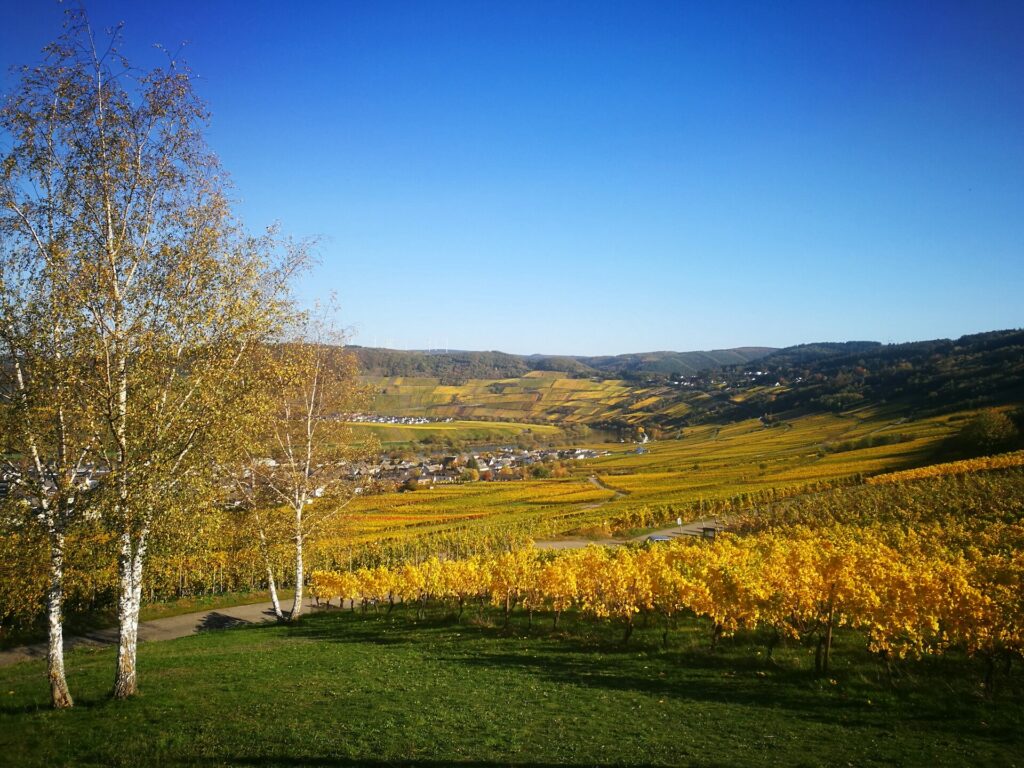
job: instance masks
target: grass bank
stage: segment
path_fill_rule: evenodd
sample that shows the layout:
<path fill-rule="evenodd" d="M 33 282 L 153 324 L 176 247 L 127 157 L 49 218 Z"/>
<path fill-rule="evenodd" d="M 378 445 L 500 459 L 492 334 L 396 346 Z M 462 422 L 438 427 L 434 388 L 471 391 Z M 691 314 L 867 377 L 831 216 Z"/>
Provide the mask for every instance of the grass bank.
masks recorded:
<path fill-rule="evenodd" d="M 663 650 L 660 628 L 638 629 L 631 646 L 622 648 L 617 627 L 564 619 L 563 630 L 552 633 L 547 615 L 528 628 L 525 616 L 516 616 L 510 635 L 466 615 L 461 623 L 439 613 L 420 621 L 400 609 L 392 615 L 333 612 L 308 616 L 299 626 L 247 627 L 139 646 L 141 696 L 123 703 L 108 700 L 114 650 L 76 651 L 68 656 L 69 679 L 80 705 L 70 712 L 48 711 L 43 664 L 31 662 L 0 670 L 0 755 L 5 765 L 84 765 L 437 766 L 662 765 L 1019 765 L 1024 743 L 1024 688 L 1019 670 L 1003 678 L 994 701 L 980 695 L 980 668 L 960 658 L 946 657 L 899 665 L 891 682 L 885 668 L 865 652 L 858 634 L 839 636 L 831 678 L 814 677 L 805 647 L 780 648 L 769 661 L 761 637 L 742 634 L 709 651 L 707 627 L 697 620 L 683 624 Z"/>

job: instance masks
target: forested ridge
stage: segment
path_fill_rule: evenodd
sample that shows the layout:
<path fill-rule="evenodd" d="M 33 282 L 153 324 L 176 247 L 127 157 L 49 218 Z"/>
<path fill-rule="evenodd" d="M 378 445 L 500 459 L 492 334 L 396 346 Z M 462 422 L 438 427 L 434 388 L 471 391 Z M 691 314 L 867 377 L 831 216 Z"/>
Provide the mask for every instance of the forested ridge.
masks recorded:
<path fill-rule="evenodd" d="M 605 356 L 542 355 L 517 355 L 496 351 L 410 351 L 354 346 L 350 349 L 355 352 L 365 373 L 369 375 L 392 377 L 396 376 L 437 377 L 447 384 L 459 384 L 468 379 L 507 378 L 522 376 L 532 371 L 558 371 L 574 376 L 599 376 L 605 378 L 656 373 L 682 372 L 689 375 L 730 365 L 747 363 L 771 352 L 771 347 L 746 347 L 724 350 L 683 352 L 664 351 Z"/>

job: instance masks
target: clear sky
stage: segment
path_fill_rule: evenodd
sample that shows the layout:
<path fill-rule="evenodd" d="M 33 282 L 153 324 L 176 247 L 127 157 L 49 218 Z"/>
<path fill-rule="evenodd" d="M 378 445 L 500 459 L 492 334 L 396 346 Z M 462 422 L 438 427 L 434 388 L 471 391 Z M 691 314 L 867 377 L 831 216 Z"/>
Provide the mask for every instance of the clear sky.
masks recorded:
<path fill-rule="evenodd" d="M 685 350 L 857 339 L 897 342 L 1024 326 L 1024 2 L 670 2 L 227 2 L 87 2 L 94 27 L 124 21 L 125 50 L 139 66 L 157 63 L 152 43 L 184 49 L 213 115 L 207 139 L 233 177 L 241 216 L 254 231 L 278 220 L 288 234 L 321 236 L 320 265 L 300 288 L 306 301 L 335 291 L 356 344 L 498 350 L 522 353 L 606 354 L 663 349 Z M 30 63 L 59 32 L 62 8 L 44 0 L 0 0 L 0 65 Z"/>

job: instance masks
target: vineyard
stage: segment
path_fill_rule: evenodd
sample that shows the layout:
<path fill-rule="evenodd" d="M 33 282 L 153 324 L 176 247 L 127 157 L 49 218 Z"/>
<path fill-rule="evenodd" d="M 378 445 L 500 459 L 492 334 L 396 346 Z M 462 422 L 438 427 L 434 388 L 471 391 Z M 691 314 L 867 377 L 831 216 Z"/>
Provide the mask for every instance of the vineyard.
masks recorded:
<path fill-rule="evenodd" d="M 560 424 L 589 423 L 618 419 L 631 424 L 638 424 L 658 411 L 663 400 L 673 399 L 673 408 L 685 410 L 685 403 L 674 402 L 674 393 L 663 386 L 641 387 L 627 381 L 568 378 L 562 373 L 534 371 L 520 377 L 505 379 L 472 379 L 461 385 L 443 385 L 437 378 L 405 377 L 386 378 L 368 377 L 364 379 L 378 391 L 373 407 L 378 413 L 441 418 L 523 421 Z"/>
<path fill-rule="evenodd" d="M 412 493 L 391 493 L 354 499 L 344 512 L 345 534 L 362 543 L 371 534 L 388 540 L 442 534 L 446 528 L 456 535 L 494 535 L 497 531 L 537 539 L 577 532 L 605 535 L 664 524 L 681 516 L 690 519 L 722 513 L 751 497 L 787 495 L 856 478 L 925 463 L 933 450 L 963 419 L 957 416 L 906 422 L 866 408 L 844 416 L 816 415 L 800 417 L 770 428 L 755 419 L 724 426 L 704 426 L 687 429 L 681 438 L 650 442 L 638 453 L 633 444 L 602 444 L 593 446 L 611 450 L 612 455 L 580 463 L 571 469 L 572 479 L 444 486 Z M 823 450 L 827 443 L 889 434 L 901 434 L 900 442 L 841 452 Z"/>
<path fill-rule="evenodd" d="M 530 541 L 572 535 L 601 536 L 667 525 L 679 517 L 690 521 L 710 516 L 732 517 L 741 510 L 860 481 L 862 476 L 924 464 L 931 450 L 964 420 L 957 416 L 905 422 L 865 409 L 844 416 L 812 415 L 768 427 L 757 420 L 687 429 L 682 438 L 650 442 L 640 454 L 630 444 L 603 444 L 613 455 L 569 466 L 569 477 L 519 481 L 441 485 L 412 492 L 356 496 L 311 537 L 309 557 L 311 568 L 332 569 L 423 561 L 433 555 L 458 558 L 523 547 Z M 266 577 L 250 516 L 215 507 L 206 514 L 202 527 L 189 535 L 158 536 L 151 546 L 144 594 L 149 601 L 262 589 Z M 32 622 L 38 615 L 46 584 L 44 542 L 39 533 L 28 530 L 7 535 L 0 543 L 5 583 L 19 585 L 0 596 L 0 626 L 11 628 Z M 68 610 L 93 611 L 111 601 L 115 580 L 112 537 L 98 526 L 82 526 L 68 539 Z M 288 536 L 283 530 L 271 533 L 270 561 L 282 586 L 290 586 Z M 897 432 L 907 438 L 901 442 L 840 452 L 822 450 L 823 444 Z"/>
<path fill-rule="evenodd" d="M 688 430 L 681 440 L 616 446 L 614 455 L 568 467 L 568 476 L 541 480 L 474 483 L 352 499 L 308 544 L 309 587 L 326 609 L 295 624 L 245 628 L 144 645 L 145 694 L 114 718 L 105 700 L 112 649 L 69 653 L 69 674 L 85 703 L 69 713 L 43 712 L 41 662 L 0 669 L 9 704 L 0 715 L 0 750 L 22 764 L 194 763 L 197 753 L 212 764 L 326 764 L 407 764 L 410 753 L 440 764 L 489 761 L 495 746 L 537 764 L 706 764 L 1015 764 L 1020 747 L 1021 658 L 1024 648 L 1024 471 L 1019 453 L 921 466 L 963 417 L 900 423 L 865 412 L 856 417 L 814 416 L 771 428 L 755 422 Z M 154 540 L 144 587 L 148 599 L 262 589 L 266 575 L 248 516 L 219 507 L 204 517 L 200 529 Z M 593 526 L 624 530 L 659 525 L 676 516 L 712 514 L 729 521 L 729 531 L 710 542 L 697 539 L 549 552 L 530 547 L 530 540 Z M 9 589 L 0 594 L 4 626 L 32 622 L 46 584 L 44 541 L 28 530 L 0 539 L 0 562 Z M 102 611 L 115 592 L 114 541 L 98 524 L 68 538 L 69 610 Z M 268 554 L 287 586 L 289 547 L 277 544 Z M 134 752 L 114 754 L 110 745 L 121 730 L 133 733 Z M 289 724 L 281 739 L 265 739 L 267 718 Z M 866 446 L 865 436 L 901 434 L 901 440 Z M 864 447 L 826 451 L 825 441 Z"/>
<path fill-rule="evenodd" d="M 658 441 L 647 446 L 644 455 L 621 453 L 588 464 L 603 480 L 628 494 L 602 510 L 612 517 L 638 507 L 685 505 L 700 500 L 714 500 L 777 489 L 790 489 L 857 476 L 864 476 L 926 463 L 931 452 L 955 427 L 950 418 L 935 418 L 909 423 L 888 419 L 875 411 L 866 410 L 838 416 L 821 414 L 800 417 L 769 428 L 756 419 L 723 426 L 704 426 L 687 429 L 682 439 Z M 829 452 L 823 447 L 837 441 L 897 433 L 907 438 L 901 442 L 842 452 Z"/>
<path fill-rule="evenodd" d="M 498 743 L 511 706 L 518 723 L 555 722 L 568 705 L 592 714 L 536 736 L 538 761 L 608 761 L 607 722 L 626 722 L 631 732 L 615 743 L 619 762 L 677 763 L 680 721 L 694 743 L 714 745 L 714 764 L 751 764 L 770 754 L 777 764 L 830 761 L 906 763 L 908 754 L 932 765 L 1011 763 L 1020 746 L 1020 665 L 1024 642 L 1024 474 L 1019 453 L 923 466 L 933 449 L 965 420 L 958 417 L 899 423 L 866 410 L 856 416 L 812 416 L 769 428 L 757 421 L 688 430 L 683 439 L 614 447 L 614 455 L 568 467 L 568 476 L 539 480 L 464 484 L 354 499 L 308 542 L 309 588 L 330 609 L 291 625 L 218 633 L 143 647 L 148 683 L 136 729 L 162 714 L 144 703 L 180 702 L 184 720 L 154 741 L 142 739 L 137 757 L 194 755 L 197 743 L 217 763 L 256 753 L 274 765 L 273 747 L 260 738 L 268 712 L 291 718 L 301 735 L 288 748 L 318 764 L 331 749 L 354 755 L 429 753 L 445 764 L 488 754 L 476 741 L 482 728 Z M 153 542 L 144 587 L 147 600 L 262 590 L 266 571 L 247 515 L 218 507 L 191 533 L 160 534 Z M 37 710 L 42 679 L 34 664 L 2 670 L 11 705 L 4 751 L 30 764 L 62 764 L 87 750 L 97 764 L 109 763 L 107 707 L 80 706 L 75 719 L 46 721 Z M 629 530 L 707 514 L 727 519 L 730 531 L 711 542 L 697 540 L 549 552 L 530 547 L 531 540 L 588 528 Z M 8 589 L 0 594 L 0 615 L 6 628 L 32 623 L 46 585 L 45 541 L 28 529 L 0 539 L 0 562 Z M 115 540 L 97 524 L 68 537 L 68 610 L 101 614 L 115 593 Z M 74 651 L 68 667 L 85 700 L 101 700 L 109 682 L 105 651 Z M 434 732 L 422 717 L 440 695 L 453 719 Z M 283 586 L 288 587 L 289 547 L 280 543 L 268 553 Z M 375 739 L 379 720 L 412 724 L 399 738 Z M 866 446 L 864 436 L 901 434 L 901 440 Z M 221 727 L 223 710 L 254 712 Z M 839 451 L 824 450 L 825 441 L 865 446 Z M 302 715 L 284 709 L 283 701 L 301 701 Z M 317 729 L 344 737 L 326 746 Z M 847 747 L 852 726 L 866 740 Z M 210 707 L 195 711 L 195 690 Z M 28 721 L 28 741 L 13 736 Z M 472 741 L 458 738 L 472 721 Z M 55 734 L 42 743 L 31 732 Z"/>
<path fill-rule="evenodd" d="M 932 465 L 915 469 L 878 475 L 867 479 L 869 484 L 896 483 L 924 478 L 966 474 L 974 472 L 1024 466 L 1024 450 L 1001 455 Z"/>
<path fill-rule="evenodd" d="M 904 483 L 848 488 L 782 501 L 748 513 L 735 526 L 742 535 L 724 535 L 711 542 L 679 540 L 667 544 L 613 549 L 594 546 L 557 555 L 527 547 L 490 555 L 340 571 L 317 571 L 311 577 L 311 590 L 320 599 L 393 608 L 396 603 L 415 604 L 421 611 L 431 600 L 450 601 L 460 617 L 467 606 L 488 603 L 503 609 L 506 625 L 515 609 L 547 612 L 556 626 L 566 610 L 621 624 L 627 642 L 638 616 L 653 615 L 663 624 L 666 644 L 675 621 L 682 616 L 707 619 L 710 645 L 740 630 L 766 629 L 772 644 L 785 640 L 813 644 L 816 671 L 828 672 L 833 635 L 841 626 L 859 630 L 869 651 L 890 659 L 940 654 L 953 647 L 988 662 L 986 685 L 991 686 L 996 662 L 1019 658 L 1024 650 L 1024 473 L 1018 469 L 967 475 L 947 475 Z"/>

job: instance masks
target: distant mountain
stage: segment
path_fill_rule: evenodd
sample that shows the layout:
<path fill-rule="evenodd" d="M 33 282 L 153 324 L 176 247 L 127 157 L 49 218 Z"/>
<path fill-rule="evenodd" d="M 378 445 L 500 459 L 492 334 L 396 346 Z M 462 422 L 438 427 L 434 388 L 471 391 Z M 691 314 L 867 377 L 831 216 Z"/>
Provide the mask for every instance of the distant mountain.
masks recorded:
<path fill-rule="evenodd" d="M 362 371 L 365 375 L 392 377 L 428 377 L 444 379 L 456 383 L 470 379 L 497 379 L 521 376 L 535 369 L 524 357 L 499 352 L 453 351 L 444 352 L 410 351 L 353 346 L 347 348 L 358 357 Z"/>
<path fill-rule="evenodd" d="M 888 403 L 906 408 L 908 413 L 932 414 L 964 409 L 1024 403 L 1024 331 L 1015 329 L 969 335 L 956 339 L 942 339 L 887 345 L 871 342 L 851 342 L 844 344 L 810 344 L 778 350 L 755 362 L 764 382 L 781 381 L 780 391 L 760 392 L 739 402 L 719 403 L 713 415 L 717 418 L 739 418 L 789 410 L 834 411 L 860 405 Z M 723 377 L 734 382 L 741 381 L 742 367 L 723 370 Z"/>
<path fill-rule="evenodd" d="M 1024 330 L 1005 330 L 946 339 L 887 345 L 866 341 L 804 344 L 783 349 L 750 348 L 685 353 L 665 352 L 599 357 L 512 355 L 496 352 L 429 353 L 353 348 L 380 392 L 375 405 L 377 412 L 398 415 L 590 425 L 611 429 L 642 427 L 665 431 L 705 422 L 721 423 L 769 415 L 843 411 L 866 406 L 887 406 L 910 418 L 979 408 L 1024 405 Z"/>
<path fill-rule="evenodd" d="M 497 379 L 518 377 L 533 371 L 561 371 L 573 376 L 600 376 L 608 378 L 634 377 L 649 374 L 676 374 L 688 376 L 726 366 L 741 365 L 774 352 L 774 347 L 746 347 L 723 350 L 684 352 L 662 351 L 611 356 L 514 355 L 496 351 L 408 351 L 352 346 L 350 350 L 356 354 L 365 373 L 374 376 L 436 377 L 457 383 L 471 379 Z"/>
<path fill-rule="evenodd" d="M 847 342 L 824 342 L 803 344 L 775 350 L 763 356 L 763 362 L 779 365 L 804 365 L 818 363 L 826 359 L 831 358 L 875 352 L 883 346 L 880 342 L 872 341 L 849 341 Z"/>
<path fill-rule="evenodd" d="M 642 374 L 649 373 L 676 374 L 688 376 L 730 365 L 741 365 L 764 357 L 776 351 L 773 347 L 742 347 L 724 350 L 684 352 L 663 351 L 600 357 L 581 357 L 576 359 L 588 366 L 599 371 L 618 374 Z"/>

